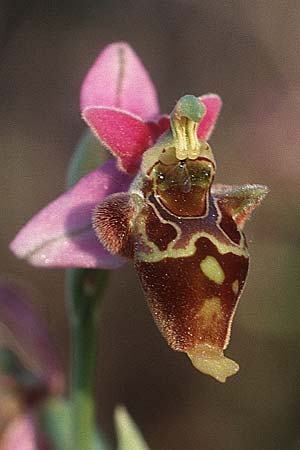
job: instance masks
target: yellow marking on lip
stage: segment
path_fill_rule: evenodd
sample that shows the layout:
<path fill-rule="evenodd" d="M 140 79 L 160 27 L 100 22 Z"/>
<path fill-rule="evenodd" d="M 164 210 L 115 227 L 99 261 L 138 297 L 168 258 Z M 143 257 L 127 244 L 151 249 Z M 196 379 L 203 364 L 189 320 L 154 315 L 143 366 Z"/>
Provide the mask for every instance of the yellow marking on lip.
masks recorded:
<path fill-rule="evenodd" d="M 170 220 L 163 219 L 155 206 L 151 203 L 150 205 L 162 223 L 169 223 L 177 230 L 177 236 L 174 241 L 170 242 L 167 249 L 162 251 L 152 242 L 148 239 L 146 231 L 144 218 L 139 217 L 140 211 L 142 210 L 144 202 L 144 198 L 140 191 L 142 181 L 139 177 L 130 188 L 130 192 L 134 197 L 135 203 L 138 207 L 138 211 L 135 215 L 136 221 L 134 224 L 135 231 L 141 235 L 145 244 L 151 249 L 150 253 L 140 250 L 136 251 L 135 256 L 136 260 L 152 263 L 161 261 L 166 258 L 177 258 L 188 257 L 194 255 L 196 251 L 196 243 L 198 239 L 203 237 L 206 238 L 216 246 L 221 255 L 230 253 L 247 258 L 248 256 L 248 250 L 243 245 L 232 242 L 230 243 L 225 243 L 221 242 L 212 234 L 205 231 L 200 231 L 195 233 L 191 236 L 190 240 L 186 246 L 182 248 L 173 248 L 182 235 L 182 231 L 178 224 Z"/>
<path fill-rule="evenodd" d="M 195 244 L 199 238 L 203 237 L 207 238 L 217 247 L 220 254 L 232 253 L 236 255 L 241 256 L 248 257 L 248 252 L 246 248 L 241 248 L 240 246 L 227 244 L 222 243 L 211 234 L 206 232 L 199 232 L 194 234 L 191 238 L 189 244 L 183 248 L 173 249 L 178 239 L 177 237 L 174 242 L 171 242 L 167 250 L 161 251 L 151 242 L 147 241 L 146 233 L 144 229 L 140 228 L 139 232 L 144 236 L 149 247 L 153 249 L 153 252 L 149 254 L 142 252 L 136 253 L 136 258 L 145 262 L 156 262 L 168 257 L 175 258 L 186 257 L 191 256 L 195 253 L 196 249 L 196 245 Z M 175 224 L 173 224 L 175 228 Z"/>
<path fill-rule="evenodd" d="M 203 329 L 207 329 L 216 326 L 219 320 L 222 319 L 222 316 L 221 301 L 219 297 L 212 297 L 204 300 L 203 306 L 201 308 L 198 314 L 199 319 L 201 319 Z"/>
<path fill-rule="evenodd" d="M 224 281 L 225 279 L 225 275 L 223 270 L 220 264 L 215 257 L 208 255 L 207 257 L 200 262 L 200 267 L 205 276 L 216 283 L 217 284 L 221 285 Z"/>
<path fill-rule="evenodd" d="M 237 295 L 239 287 L 239 283 L 237 279 L 232 283 L 232 291 L 233 291 L 235 295 Z"/>

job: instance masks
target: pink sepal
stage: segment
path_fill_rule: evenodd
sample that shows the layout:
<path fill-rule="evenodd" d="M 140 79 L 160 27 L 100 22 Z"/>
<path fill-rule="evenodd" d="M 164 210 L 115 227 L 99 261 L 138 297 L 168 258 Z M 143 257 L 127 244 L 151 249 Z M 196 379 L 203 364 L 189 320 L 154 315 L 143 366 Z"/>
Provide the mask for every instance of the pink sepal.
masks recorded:
<path fill-rule="evenodd" d="M 128 175 L 118 170 L 115 161 L 110 160 L 101 167 L 95 170 L 84 177 L 74 186 L 39 212 L 22 228 L 10 245 L 11 250 L 20 258 L 25 258 L 32 264 L 36 266 L 53 267 L 72 267 L 99 268 L 110 269 L 122 265 L 122 260 L 108 253 L 99 243 L 91 227 L 91 217 L 94 207 L 108 195 L 117 192 L 127 191 L 132 178 Z"/>
<path fill-rule="evenodd" d="M 155 88 L 149 75 L 138 56 L 128 44 L 124 42 L 118 42 L 109 45 L 102 51 L 89 71 L 84 80 L 82 85 L 80 98 L 81 110 L 93 106 L 104 106 L 121 108 L 139 116 L 145 119 L 150 119 L 156 117 L 159 113 L 159 107 Z"/>

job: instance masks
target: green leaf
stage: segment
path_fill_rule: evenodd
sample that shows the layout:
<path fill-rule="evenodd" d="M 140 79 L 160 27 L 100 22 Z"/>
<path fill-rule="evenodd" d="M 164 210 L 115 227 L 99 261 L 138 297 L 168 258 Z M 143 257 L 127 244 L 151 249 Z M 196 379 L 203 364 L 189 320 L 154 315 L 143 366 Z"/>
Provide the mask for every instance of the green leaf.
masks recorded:
<path fill-rule="evenodd" d="M 124 406 L 118 406 L 115 411 L 115 422 L 118 444 L 117 450 L 150 450 L 137 426 L 132 419 Z"/>
<path fill-rule="evenodd" d="M 72 441 L 71 432 L 72 432 L 71 415 L 71 408 L 69 403 L 65 399 L 59 398 L 51 398 L 46 402 L 41 411 L 40 418 L 40 424 L 46 436 L 51 443 L 54 450 L 71 450 L 70 446 Z M 107 443 L 100 432 L 95 432 L 93 450 L 111 450 L 111 447 Z"/>
<path fill-rule="evenodd" d="M 71 413 L 69 405 L 67 401 L 62 399 L 56 398 L 52 398 L 46 402 L 41 412 L 40 417 L 40 421 L 42 428 L 45 432 L 46 436 L 52 444 L 54 450 L 70 450 L 71 436 Z"/>

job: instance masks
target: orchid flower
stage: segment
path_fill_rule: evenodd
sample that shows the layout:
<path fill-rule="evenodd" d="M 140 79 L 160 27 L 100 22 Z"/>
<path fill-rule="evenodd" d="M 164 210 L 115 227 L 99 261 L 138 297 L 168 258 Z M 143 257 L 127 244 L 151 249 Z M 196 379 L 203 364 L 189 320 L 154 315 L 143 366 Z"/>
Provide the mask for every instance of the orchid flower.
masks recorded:
<path fill-rule="evenodd" d="M 50 267 L 77 267 L 110 269 L 118 266 L 129 258 L 133 260 L 153 316 L 162 334 L 173 349 L 187 353 L 196 368 L 222 382 L 238 371 L 239 366 L 222 354 L 229 342 L 232 319 L 247 276 L 249 254 L 243 230 L 245 222 L 267 193 L 267 187 L 259 185 L 228 186 L 212 184 L 217 169 L 213 153 L 208 141 L 221 107 L 221 100 L 216 94 L 209 94 L 198 97 L 186 94 L 176 104 L 170 116 L 160 115 L 155 89 L 144 67 L 132 49 L 126 43 L 117 43 L 109 46 L 102 52 L 86 76 L 81 89 L 81 109 L 83 118 L 100 141 L 115 157 L 84 177 L 73 187 L 45 208 L 26 224 L 10 245 L 14 253 L 35 265 Z"/>
<path fill-rule="evenodd" d="M 97 137 L 116 157 L 82 178 L 78 183 L 43 209 L 26 224 L 11 243 L 10 248 L 18 257 L 23 258 L 35 266 L 52 267 L 77 267 L 111 269 L 120 266 L 124 260 L 108 252 L 98 240 L 92 228 L 92 213 L 95 207 L 110 194 L 118 192 L 126 192 L 139 169 L 143 152 L 154 144 L 162 133 L 169 128 L 169 118 L 165 115 L 160 115 L 156 91 L 148 73 L 135 53 L 127 43 L 115 43 L 108 46 L 102 51 L 82 83 L 80 100 L 82 116 Z M 221 107 L 221 100 L 217 95 L 209 94 L 200 98 L 206 107 L 206 114 L 198 130 L 199 138 L 205 140 L 209 138 Z"/>

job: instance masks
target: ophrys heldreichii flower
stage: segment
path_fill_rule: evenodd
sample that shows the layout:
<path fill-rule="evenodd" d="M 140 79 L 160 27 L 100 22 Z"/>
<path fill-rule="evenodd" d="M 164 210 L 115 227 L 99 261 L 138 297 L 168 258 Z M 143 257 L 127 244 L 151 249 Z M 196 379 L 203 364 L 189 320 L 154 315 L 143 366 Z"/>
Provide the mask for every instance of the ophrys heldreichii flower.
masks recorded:
<path fill-rule="evenodd" d="M 160 116 L 154 87 L 139 59 L 126 43 L 109 45 L 101 54 L 87 76 L 82 87 L 81 102 L 83 117 L 99 139 L 117 157 L 118 165 L 110 161 L 84 177 L 72 188 L 43 210 L 22 229 L 11 245 L 12 251 L 36 265 L 66 267 L 70 266 L 112 268 L 121 264 L 125 258 L 133 259 L 153 316 L 160 330 L 172 348 L 187 353 L 196 368 L 222 381 L 237 371 L 238 365 L 223 355 L 223 350 L 228 346 L 232 319 L 247 276 L 248 266 L 248 250 L 242 229 L 246 220 L 267 193 L 267 187 L 259 185 L 229 186 L 213 184 L 216 166 L 212 150 L 207 142 L 221 107 L 220 97 L 212 93 L 198 98 L 188 94 L 179 100 L 170 116 Z M 92 217 L 94 229 L 101 243 L 99 244 L 91 227 Z"/>

